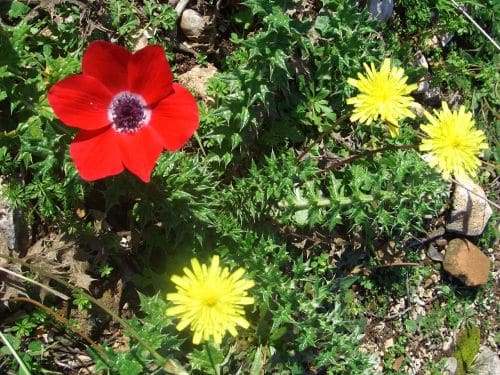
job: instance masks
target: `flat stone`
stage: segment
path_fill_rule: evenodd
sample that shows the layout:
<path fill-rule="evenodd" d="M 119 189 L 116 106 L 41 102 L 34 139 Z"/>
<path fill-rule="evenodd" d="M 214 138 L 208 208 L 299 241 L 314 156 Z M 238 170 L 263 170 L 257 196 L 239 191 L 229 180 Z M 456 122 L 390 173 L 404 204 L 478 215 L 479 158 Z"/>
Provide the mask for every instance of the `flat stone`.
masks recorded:
<path fill-rule="evenodd" d="M 486 199 L 486 195 L 483 189 L 478 185 L 472 182 L 462 182 L 462 186 L 457 184 L 453 196 L 452 209 L 446 227 L 447 231 L 462 234 L 468 236 L 479 236 L 484 230 L 488 221 L 492 215 L 493 211 Z"/>
<path fill-rule="evenodd" d="M 444 248 L 448 243 L 447 239 L 441 238 L 435 241 L 436 246 L 440 248 Z"/>
<path fill-rule="evenodd" d="M 471 373 L 479 375 L 500 375 L 500 359 L 498 355 L 493 351 L 489 348 L 485 346 L 481 346 L 479 352 L 472 365 L 472 369 Z"/>
<path fill-rule="evenodd" d="M 428 257 L 434 261 L 441 262 L 443 261 L 443 256 L 436 248 L 433 244 L 431 244 L 428 246 L 427 253 Z"/>
<path fill-rule="evenodd" d="M 188 38 L 192 39 L 196 39 L 200 37 L 208 22 L 208 17 L 205 17 L 196 11 L 191 9 L 187 9 L 183 11 L 181 18 L 180 27 L 183 32 Z"/>
<path fill-rule="evenodd" d="M 201 97 L 204 101 L 207 95 L 206 91 L 207 81 L 217 73 L 217 68 L 211 64 L 207 64 L 207 66 L 196 66 L 187 72 L 182 74 L 178 78 L 180 83 L 186 86 L 195 95 Z"/>
<path fill-rule="evenodd" d="M 469 241 L 465 239 L 457 239 L 450 240 L 444 256 L 443 266 L 446 271 L 453 276 L 463 281 L 466 286 L 478 286 L 483 285 L 487 282 L 490 266 L 490 260 L 481 250 Z"/>
<path fill-rule="evenodd" d="M 368 0 L 368 9 L 371 15 L 378 20 L 385 23 L 389 20 L 392 15 L 394 7 L 394 0 Z"/>
<path fill-rule="evenodd" d="M 455 375 L 457 371 L 458 366 L 458 362 L 456 358 L 452 357 L 447 357 L 449 358 L 446 358 L 445 366 L 444 366 L 442 374 L 445 375 Z"/>

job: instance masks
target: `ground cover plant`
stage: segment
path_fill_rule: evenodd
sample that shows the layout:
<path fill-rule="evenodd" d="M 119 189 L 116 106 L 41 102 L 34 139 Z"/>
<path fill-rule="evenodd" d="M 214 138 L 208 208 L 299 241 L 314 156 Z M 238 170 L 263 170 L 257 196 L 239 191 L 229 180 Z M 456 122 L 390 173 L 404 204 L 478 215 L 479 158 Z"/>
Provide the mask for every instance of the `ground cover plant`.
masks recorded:
<path fill-rule="evenodd" d="M 0 217 L 0 373 L 219 374 L 440 374 L 451 356 L 459 359 L 461 373 L 470 372 L 479 343 L 497 349 L 498 286 L 496 281 L 497 215 L 495 211 L 482 235 L 471 238 L 493 261 L 489 281 L 481 287 L 466 287 L 426 255 L 431 244 L 443 248 L 452 236 L 444 231 L 454 189 L 472 181 L 482 186 L 492 206 L 497 208 L 498 174 L 498 25 L 499 5 L 493 0 L 457 2 L 445 0 L 398 0 L 387 23 L 369 13 L 372 2 L 341 0 L 160 1 L 156 0 L 5 1 L 0 4 L 0 204 L 6 207 Z M 189 10 L 198 24 L 188 29 L 184 17 Z M 191 73 L 211 71 L 209 79 Z"/>

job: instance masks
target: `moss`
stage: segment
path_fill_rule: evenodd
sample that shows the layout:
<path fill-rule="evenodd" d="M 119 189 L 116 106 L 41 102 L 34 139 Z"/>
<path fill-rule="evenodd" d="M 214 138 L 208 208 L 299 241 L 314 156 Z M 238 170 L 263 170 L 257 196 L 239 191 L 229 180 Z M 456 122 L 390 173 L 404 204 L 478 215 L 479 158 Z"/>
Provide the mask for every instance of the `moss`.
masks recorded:
<path fill-rule="evenodd" d="M 478 327 L 474 326 L 469 328 L 465 328 L 460 331 L 458 336 L 456 349 L 453 355 L 457 360 L 458 364 L 456 375 L 462 375 L 466 374 L 479 350 L 480 344 L 480 331 Z"/>

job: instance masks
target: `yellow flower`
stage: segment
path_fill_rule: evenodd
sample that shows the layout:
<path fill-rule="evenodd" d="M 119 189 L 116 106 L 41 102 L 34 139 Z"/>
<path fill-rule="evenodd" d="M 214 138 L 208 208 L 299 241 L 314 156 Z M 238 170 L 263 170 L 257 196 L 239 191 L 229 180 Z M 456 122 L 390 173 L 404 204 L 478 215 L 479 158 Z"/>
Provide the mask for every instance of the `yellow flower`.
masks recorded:
<path fill-rule="evenodd" d="M 391 67 L 391 60 L 387 58 L 383 62 L 381 66 L 380 71 L 376 71 L 374 64 L 372 62 L 370 67 L 365 63 L 363 63 L 367 75 L 358 74 L 358 80 L 351 78 L 348 79 L 348 84 L 357 88 L 360 92 L 357 96 L 348 99 L 346 103 L 354 105 L 353 113 L 349 119 L 354 122 L 359 121 L 369 125 L 379 117 L 386 121 L 392 137 L 398 136 L 399 128 L 398 120 L 407 117 L 413 118 L 416 116 L 407 108 L 415 104 L 412 97 L 407 95 L 417 88 L 416 84 L 406 85 L 407 78 L 402 68 Z"/>
<path fill-rule="evenodd" d="M 182 270 L 186 276 L 173 275 L 171 279 L 176 285 L 177 293 L 167 293 L 167 300 L 172 301 L 175 306 L 166 310 L 168 316 L 177 316 L 181 319 L 176 328 L 180 331 L 190 325 L 190 329 L 194 332 L 193 339 L 193 344 L 199 344 L 203 338 L 204 342 L 212 338 L 216 343 L 220 343 L 227 330 L 233 336 L 237 336 L 236 325 L 248 329 L 249 323 L 244 317 L 244 311 L 242 305 L 249 305 L 254 303 L 254 299 L 247 296 L 247 290 L 255 284 L 252 280 L 241 279 L 246 270 L 240 268 L 231 274 L 226 266 L 223 270 L 219 265 L 219 256 L 213 256 L 210 266 L 204 264 L 200 265 L 199 261 L 193 258 L 191 262 L 192 270 L 186 267 Z"/>
<path fill-rule="evenodd" d="M 431 124 L 421 125 L 421 129 L 430 137 L 427 139 L 423 139 L 419 149 L 430 153 L 429 165 L 436 168 L 442 174 L 445 179 L 448 179 L 452 173 L 457 179 L 466 179 L 475 173 L 480 164 L 478 156 L 482 149 L 489 148 L 483 131 L 475 129 L 474 122 L 471 112 L 465 112 L 465 106 L 460 106 L 459 111 L 450 111 L 446 102 L 443 102 L 441 111 L 434 110 L 435 117 L 426 111 L 425 115 Z"/>

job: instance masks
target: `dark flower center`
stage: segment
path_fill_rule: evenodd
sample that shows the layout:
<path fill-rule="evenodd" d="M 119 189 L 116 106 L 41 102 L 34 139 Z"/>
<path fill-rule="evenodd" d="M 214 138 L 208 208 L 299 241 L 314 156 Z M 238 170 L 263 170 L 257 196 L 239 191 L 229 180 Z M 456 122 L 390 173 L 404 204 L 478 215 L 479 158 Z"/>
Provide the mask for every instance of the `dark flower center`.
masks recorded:
<path fill-rule="evenodd" d="M 150 110 L 141 96 L 127 92 L 122 92 L 115 96 L 112 101 L 108 111 L 108 117 L 113 123 L 113 127 L 117 132 L 124 133 L 134 132 L 140 129 L 140 127 L 149 121 L 150 115 Z"/>

